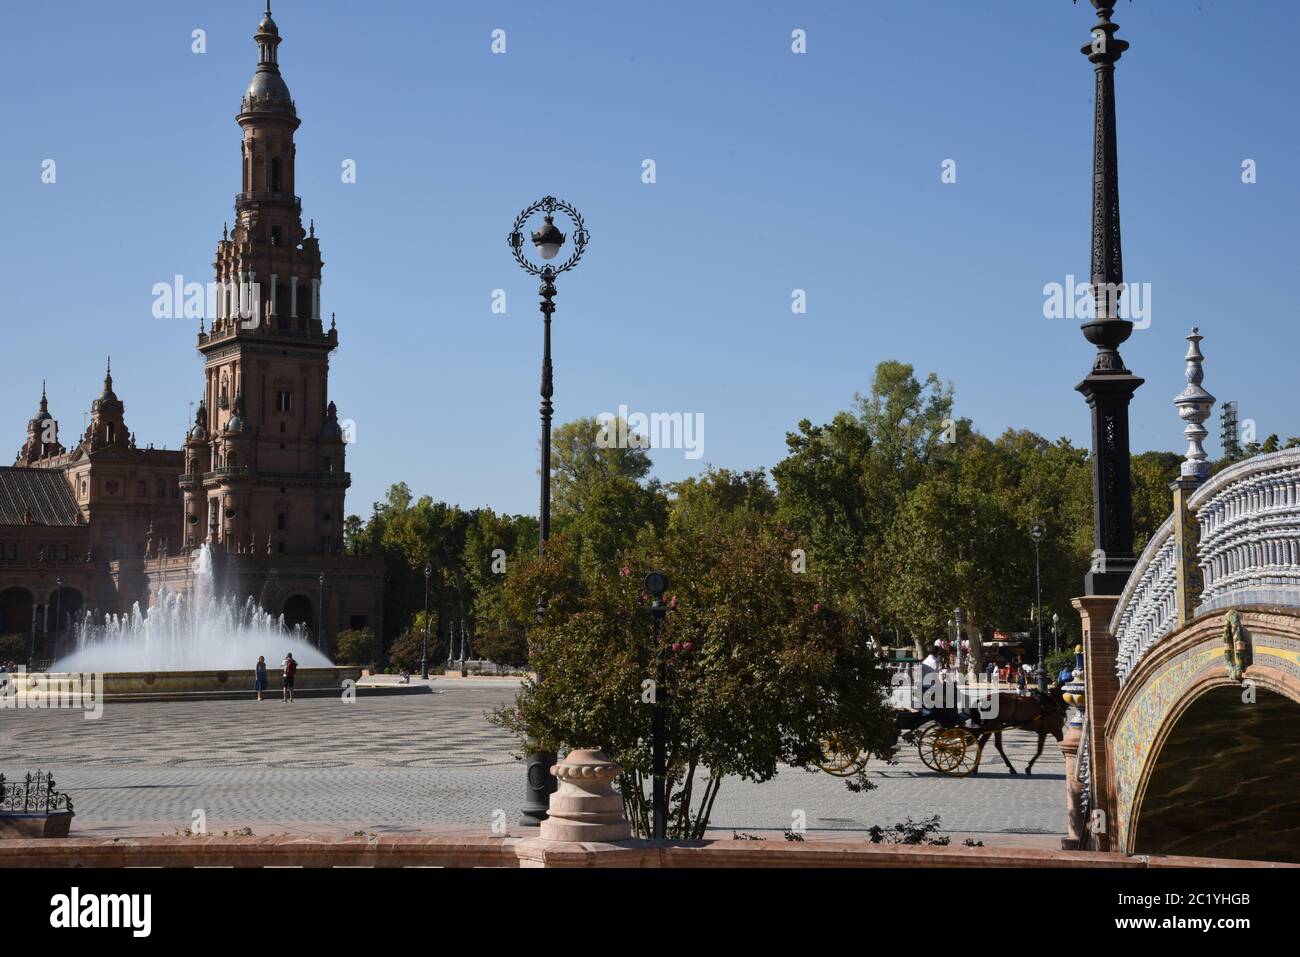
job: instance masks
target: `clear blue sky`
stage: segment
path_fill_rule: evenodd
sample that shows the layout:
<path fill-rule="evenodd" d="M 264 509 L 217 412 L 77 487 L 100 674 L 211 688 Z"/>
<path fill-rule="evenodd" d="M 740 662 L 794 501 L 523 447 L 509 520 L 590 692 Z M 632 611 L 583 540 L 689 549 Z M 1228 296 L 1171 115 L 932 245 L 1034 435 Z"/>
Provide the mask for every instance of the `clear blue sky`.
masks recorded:
<path fill-rule="evenodd" d="M 364 514 L 392 481 L 460 505 L 535 512 L 540 332 L 534 281 L 514 265 L 504 239 L 518 210 L 550 192 L 582 208 L 593 238 L 585 261 L 560 281 L 555 330 L 557 422 L 618 409 L 705 414 L 705 458 L 656 451 L 656 474 L 676 480 L 709 464 L 737 468 L 774 465 L 798 420 L 826 421 L 866 385 L 877 361 L 897 357 L 954 382 L 958 411 L 991 436 L 1012 425 L 1087 444 L 1088 410 L 1074 389 L 1092 356 L 1074 321 L 1043 318 L 1043 284 L 1088 274 L 1093 72 L 1078 50 L 1095 18 L 1089 5 L 1056 0 L 770 3 L 431 3 L 276 0 L 282 70 L 299 107 L 298 187 L 326 258 L 323 309 L 337 312 L 342 344 L 333 364 L 332 395 L 357 428 L 349 511 Z M 0 53 L 5 139 L 0 155 L 0 274 L 4 347 L 0 378 L 0 446 L 16 453 L 45 376 L 67 439 L 98 391 L 107 352 L 137 440 L 177 448 L 202 381 L 192 322 L 151 317 L 151 286 L 178 273 L 204 283 L 239 182 L 237 104 L 254 70 L 260 2 L 52 2 L 7 4 Z M 1117 70 L 1126 278 L 1152 284 L 1152 323 L 1123 349 L 1130 368 L 1147 379 L 1132 408 L 1134 448 L 1181 449 L 1172 398 L 1181 388 L 1183 337 L 1195 322 L 1206 336 L 1207 388 L 1267 433 L 1300 434 L 1295 398 L 1297 162 L 1294 55 L 1300 10 L 1294 2 L 1119 2 L 1115 17 L 1131 47 Z M 807 54 L 790 52 L 792 29 L 807 30 Z M 1243 159 L 1258 162 L 1258 184 L 1241 184 Z M 794 288 L 807 290 L 808 314 L 791 314 Z M 495 288 L 508 291 L 507 315 L 490 312 Z M 957 161 L 957 184 L 940 183 L 941 162 Z M 57 160 L 57 184 L 40 183 L 45 158 Z M 343 160 L 357 161 L 358 183 L 341 183 Z M 193 29 L 206 30 L 207 54 L 191 53 Z M 506 30 L 506 55 L 489 50 L 495 28 Z M 640 181 L 645 158 L 657 162 L 657 184 Z"/>

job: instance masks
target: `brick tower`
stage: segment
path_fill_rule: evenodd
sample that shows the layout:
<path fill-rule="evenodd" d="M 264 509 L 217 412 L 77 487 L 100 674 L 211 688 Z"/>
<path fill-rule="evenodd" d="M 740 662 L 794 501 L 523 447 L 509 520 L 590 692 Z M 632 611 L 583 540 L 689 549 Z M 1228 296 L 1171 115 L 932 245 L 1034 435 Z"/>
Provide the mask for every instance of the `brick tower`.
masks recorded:
<path fill-rule="evenodd" d="M 199 418 L 186 444 L 191 464 L 183 478 L 187 545 L 216 544 L 228 552 L 252 551 L 289 556 L 336 553 L 342 544 L 345 492 L 348 485 L 343 434 L 328 389 L 329 359 L 339 340 L 332 320 L 327 330 L 322 320 L 320 290 L 322 261 L 314 227 L 303 229 L 301 201 L 295 194 L 295 132 L 301 123 L 278 63 L 279 32 L 268 5 L 255 37 L 259 61 L 240 108 L 242 189 L 236 196 L 234 225 L 218 243 L 214 265 L 219 292 L 217 311 L 210 330 L 199 329 L 198 348 L 205 361 L 205 382 Z"/>

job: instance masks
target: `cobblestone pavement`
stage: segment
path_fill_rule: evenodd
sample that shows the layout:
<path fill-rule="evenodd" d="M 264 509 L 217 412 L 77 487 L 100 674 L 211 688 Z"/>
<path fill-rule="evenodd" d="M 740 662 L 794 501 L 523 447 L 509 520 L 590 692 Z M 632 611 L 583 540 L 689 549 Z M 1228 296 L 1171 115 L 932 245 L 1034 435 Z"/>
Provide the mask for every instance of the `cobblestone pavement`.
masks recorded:
<path fill-rule="evenodd" d="M 107 704 L 100 720 L 86 720 L 80 711 L 0 710 L 0 769 L 10 778 L 37 767 L 53 770 L 59 787 L 72 793 L 77 813 L 75 834 L 171 833 L 189 827 L 197 810 L 204 812 L 209 832 L 249 825 L 256 833 L 299 832 L 409 831 L 448 826 L 487 828 L 500 809 L 513 832 L 523 789 L 522 769 L 511 754 L 512 739 L 486 723 L 483 713 L 508 701 L 515 691 L 512 682 L 434 681 L 435 694 L 359 697 L 353 705 L 330 699 L 169 702 Z M 1000 842 L 1051 844 L 1064 830 L 1064 763 L 1056 744 L 1049 739 L 1032 778 L 1010 775 L 990 747 L 980 775 L 956 780 L 928 771 L 912 749 L 904 749 L 896 766 L 872 761 L 876 790 L 855 795 L 829 775 L 787 769 L 765 784 L 725 781 L 715 807 L 712 824 L 720 831 L 781 832 L 802 812 L 809 832 L 856 830 L 939 814 L 945 834 L 986 836 L 1041 835 L 1036 839 Z M 1013 732 L 1006 735 L 1006 751 L 1021 771 L 1037 745 L 1031 735 Z"/>

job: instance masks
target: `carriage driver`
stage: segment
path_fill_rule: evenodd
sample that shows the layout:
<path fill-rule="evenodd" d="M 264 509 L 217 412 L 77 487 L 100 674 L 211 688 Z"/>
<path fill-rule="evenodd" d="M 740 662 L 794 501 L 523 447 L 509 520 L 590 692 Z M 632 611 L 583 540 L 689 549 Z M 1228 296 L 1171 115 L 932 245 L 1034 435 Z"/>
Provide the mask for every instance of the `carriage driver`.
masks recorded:
<path fill-rule="evenodd" d="M 921 711 L 928 711 L 934 706 L 943 707 L 943 689 L 941 683 L 941 670 L 944 666 L 946 656 L 941 645 L 936 642 L 932 647 L 929 655 L 921 663 Z"/>

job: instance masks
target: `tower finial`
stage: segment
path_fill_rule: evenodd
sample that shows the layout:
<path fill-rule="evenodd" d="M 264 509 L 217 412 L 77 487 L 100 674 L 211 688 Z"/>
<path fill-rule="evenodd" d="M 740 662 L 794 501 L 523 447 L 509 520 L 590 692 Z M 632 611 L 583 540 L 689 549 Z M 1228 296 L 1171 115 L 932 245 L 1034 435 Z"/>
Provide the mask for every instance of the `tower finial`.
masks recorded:
<path fill-rule="evenodd" d="M 1180 475 L 1184 478 L 1194 479 L 1202 482 L 1209 478 L 1211 467 L 1202 444 L 1208 433 L 1202 424 L 1210 415 L 1216 398 L 1202 387 L 1204 375 L 1203 364 L 1204 357 L 1199 346 L 1203 338 L 1195 326 L 1186 338 L 1189 344 L 1185 359 L 1185 379 L 1188 386 L 1173 400 L 1181 419 L 1187 423 L 1183 433 L 1189 443 L 1185 459 L 1180 468 Z"/>

